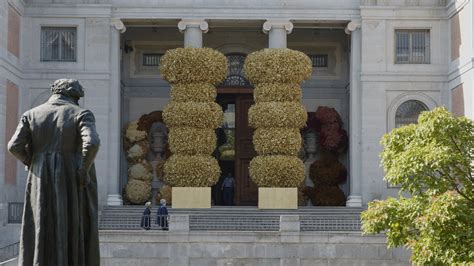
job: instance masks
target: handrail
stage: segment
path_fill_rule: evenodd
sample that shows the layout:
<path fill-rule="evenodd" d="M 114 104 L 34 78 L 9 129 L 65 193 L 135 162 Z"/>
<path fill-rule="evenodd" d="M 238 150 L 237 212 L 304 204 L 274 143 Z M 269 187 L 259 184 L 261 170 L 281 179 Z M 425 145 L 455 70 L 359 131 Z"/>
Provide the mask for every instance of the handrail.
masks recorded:
<path fill-rule="evenodd" d="M 0 248 L 0 262 L 6 261 L 15 257 L 18 256 L 19 252 L 19 242 L 15 242 L 17 243 L 10 244 Z"/>

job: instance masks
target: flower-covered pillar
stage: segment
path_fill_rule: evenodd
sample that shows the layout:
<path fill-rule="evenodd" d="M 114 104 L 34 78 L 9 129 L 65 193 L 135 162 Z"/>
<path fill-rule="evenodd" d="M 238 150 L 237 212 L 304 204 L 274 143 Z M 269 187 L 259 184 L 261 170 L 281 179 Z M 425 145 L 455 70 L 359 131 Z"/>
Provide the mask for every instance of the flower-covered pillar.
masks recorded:
<path fill-rule="evenodd" d="M 223 120 L 223 113 L 221 107 L 215 101 L 217 94 L 215 86 L 225 79 L 227 71 L 227 58 L 221 53 L 209 48 L 197 48 L 192 47 L 168 50 L 162 58 L 160 64 L 160 73 L 171 85 L 171 100 L 163 111 L 163 119 L 169 129 L 169 145 L 172 155 L 164 164 L 164 180 L 172 186 L 173 208 L 210 208 L 211 200 L 210 187 L 218 181 L 220 174 L 220 170 L 217 160 L 211 155 L 215 149 L 216 145 L 215 129 L 221 125 Z"/>
<path fill-rule="evenodd" d="M 283 48 L 281 49 L 266 49 L 250 54 L 245 61 L 245 73 L 250 82 L 254 84 L 254 97 L 255 103 L 249 110 L 249 125 L 256 129 L 253 138 L 253 143 L 258 155 L 251 160 L 249 168 L 250 175 L 259 188 L 259 208 L 297 209 L 297 189 L 305 178 L 305 168 L 303 163 L 297 156 L 301 148 L 302 141 L 300 131 L 306 124 L 307 114 L 305 109 L 301 102 L 302 93 L 300 87 L 301 83 L 311 76 L 312 66 L 310 59 L 302 52 Z"/>

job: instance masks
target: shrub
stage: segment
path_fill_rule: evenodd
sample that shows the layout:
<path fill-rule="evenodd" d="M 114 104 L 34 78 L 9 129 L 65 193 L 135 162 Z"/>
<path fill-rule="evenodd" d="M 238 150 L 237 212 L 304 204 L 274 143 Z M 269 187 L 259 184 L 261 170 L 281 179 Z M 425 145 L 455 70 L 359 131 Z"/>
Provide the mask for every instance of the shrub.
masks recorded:
<path fill-rule="evenodd" d="M 214 157 L 210 156 L 195 155 L 191 156 L 187 155 L 178 155 L 174 154 L 165 162 L 164 169 L 165 176 L 164 178 L 167 183 L 174 187 L 208 187 L 214 185 L 218 180 L 221 172 L 217 161 Z"/>
<path fill-rule="evenodd" d="M 264 102 L 262 103 L 257 103 L 250 107 L 248 115 L 249 119 L 249 125 L 255 128 L 271 128 L 275 127 L 290 128 L 302 128 L 306 125 L 307 113 L 303 105 L 298 102 Z"/>
<path fill-rule="evenodd" d="M 265 83 L 290 83 L 299 84 L 310 77 L 312 72 L 312 64 L 310 59 L 304 53 L 289 49 L 273 49 L 269 48 L 249 54 L 245 60 L 244 69 L 245 74 L 249 81 L 254 84 Z"/>
<path fill-rule="evenodd" d="M 287 101 L 296 102 L 300 101 L 302 97 L 302 93 L 299 84 L 291 83 L 287 84 L 283 83 L 263 83 L 255 86 L 253 94 L 254 94 L 254 98 L 256 102 L 283 102 Z"/>
<path fill-rule="evenodd" d="M 169 132 L 169 143 L 172 154 L 195 155 L 199 154 L 203 155 L 207 155 L 211 154 L 214 150 L 216 146 L 216 136 L 213 129 L 201 129 L 190 127 L 172 127 Z"/>
<path fill-rule="evenodd" d="M 298 129 L 294 128 L 258 128 L 255 132 L 253 137 L 253 141 L 254 147 L 258 154 L 263 155 L 291 155 L 296 156 L 301 149 L 302 141 L 301 135 Z"/>
<path fill-rule="evenodd" d="M 164 79 L 173 84 L 179 83 L 182 84 L 203 83 L 207 83 L 215 85 L 223 81 L 226 76 L 227 70 L 227 58 L 222 53 L 210 48 L 178 48 L 176 49 L 168 50 L 160 60 L 160 73 Z"/>
<path fill-rule="evenodd" d="M 281 155 L 269 155 L 267 156 L 257 156 L 252 159 L 249 167 L 250 175 L 258 187 L 298 187 L 304 179 L 305 175 L 305 171 L 303 162 L 298 157 Z"/>
<path fill-rule="evenodd" d="M 150 199 L 151 195 L 151 186 L 152 185 L 147 182 L 141 180 L 131 179 L 127 184 L 125 190 L 127 199 L 132 203 L 135 204 L 142 204 L 146 202 Z"/>

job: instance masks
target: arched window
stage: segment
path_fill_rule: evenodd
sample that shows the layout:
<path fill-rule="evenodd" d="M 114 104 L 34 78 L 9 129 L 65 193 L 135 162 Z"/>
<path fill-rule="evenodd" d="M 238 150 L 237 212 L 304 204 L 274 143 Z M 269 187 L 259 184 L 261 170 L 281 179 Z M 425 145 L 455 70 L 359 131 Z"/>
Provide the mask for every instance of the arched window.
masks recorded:
<path fill-rule="evenodd" d="M 395 127 L 399 127 L 410 124 L 417 123 L 418 117 L 422 111 L 428 111 L 429 109 L 425 104 L 420 101 L 416 100 L 409 100 L 404 102 L 397 108 L 395 118 Z"/>
<path fill-rule="evenodd" d="M 234 53 L 226 55 L 228 62 L 228 73 L 226 78 L 223 83 L 220 84 L 220 86 L 231 87 L 246 87 L 250 86 L 250 82 L 246 79 L 243 72 L 243 68 L 246 55 L 237 53 Z"/>

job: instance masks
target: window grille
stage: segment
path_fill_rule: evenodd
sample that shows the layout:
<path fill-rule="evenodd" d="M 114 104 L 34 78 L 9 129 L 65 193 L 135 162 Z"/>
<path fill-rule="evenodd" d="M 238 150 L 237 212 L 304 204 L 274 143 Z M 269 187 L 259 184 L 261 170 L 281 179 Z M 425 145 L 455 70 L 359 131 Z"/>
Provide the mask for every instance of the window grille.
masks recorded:
<path fill-rule="evenodd" d="M 77 39 L 76 28 L 70 27 L 41 27 L 41 61 L 53 61 L 72 62 L 76 62 L 76 45 Z"/>
<path fill-rule="evenodd" d="M 311 55 L 309 56 L 312 62 L 312 67 L 328 67 L 328 55 L 326 54 L 319 54 L 315 55 Z"/>
<path fill-rule="evenodd" d="M 416 124 L 418 120 L 418 118 L 421 112 L 429 110 L 427 106 L 423 103 L 417 100 L 408 100 L 400 105 L 397 109 L 395 117 L 395 127 L 399 127 L 410 124 Z"/>
<path fill-rule="evenodd" d="M 160 62 L 160 61 L 162 54 L 143 54 L 143 66 L 159 66 Z"/>
<path fill-rule="evenodd" d="M 407 63 L 412 64 L 430 64 L 430 34 L 429 30 L 396 30 L 396 57 L 395 61 L 399 64 Z"/>
<path fill-rule="evenodd" d="M 246 57 L 246 55 L 242 54 L 228 54 L 226 56 L 228 60 L 228 74 L 226 78 L 222 84 L 219 85 L 221 86 L 234 87 L 246 87 L 250 86 L 250 82 L 245 78 L 243 71 L 244 62 Z"/>

